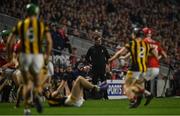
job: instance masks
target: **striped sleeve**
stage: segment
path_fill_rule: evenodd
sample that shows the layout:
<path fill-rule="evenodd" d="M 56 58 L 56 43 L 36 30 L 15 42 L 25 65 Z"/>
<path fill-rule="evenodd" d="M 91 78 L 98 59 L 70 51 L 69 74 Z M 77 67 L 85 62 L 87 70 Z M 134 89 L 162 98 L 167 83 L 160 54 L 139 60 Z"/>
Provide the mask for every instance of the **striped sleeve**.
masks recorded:
<path fill-rule="evenodd" d="M 20 20 L 14 28 L 13 26 L 12 33 L 16 35 L 20 34 L 20 29 L 22 24 L 22 20 L 21 22 Z"/>
<path fill-rule="evenodd" d="M 17 26 L 18 28 L 17 24 L 14 28 L 13 26 L 12 32 L 13 34 L 18 35 L 18 30 Z"/>

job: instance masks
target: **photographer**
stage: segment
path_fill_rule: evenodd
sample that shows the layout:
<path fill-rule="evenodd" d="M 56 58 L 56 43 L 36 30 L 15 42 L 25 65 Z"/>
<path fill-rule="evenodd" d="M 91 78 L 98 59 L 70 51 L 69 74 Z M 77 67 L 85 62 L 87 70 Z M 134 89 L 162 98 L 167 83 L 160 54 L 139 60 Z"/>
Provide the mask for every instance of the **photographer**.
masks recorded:
<path fill-rule="evenodd" d="M 174 90 L 175 95 L 180 96 L 180 61 L 176 60 L 175 59 L 174 66 L 171 66 L 171 69 L 174 70 L 173 78 Z"/>

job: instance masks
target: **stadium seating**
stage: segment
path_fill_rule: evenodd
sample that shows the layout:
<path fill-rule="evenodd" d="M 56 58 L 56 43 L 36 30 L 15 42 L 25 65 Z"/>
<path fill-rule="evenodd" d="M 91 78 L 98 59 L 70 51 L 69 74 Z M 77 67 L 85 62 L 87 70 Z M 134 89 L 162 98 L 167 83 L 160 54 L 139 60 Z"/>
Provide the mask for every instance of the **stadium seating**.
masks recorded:
<path fill-rule="evenodd" d="M 170 56 L 169 59 L 174 58 L 178 60 L 180 59 L 180 48 L 178 47 L 180 43 L 179 41 L 180 31 L 180 23 L 178 23 L 180 19 L 180 15 L 178 13 L 178 7 L 179 3 L 178 0 L 171 0 L 173 1 L 165 0 L 154 0 L 156 1 L 148 0 L 129 0 L 125 1 L 121 0 L 103 0 L 105 1 L 97 0 L 91 0 L 87 1 L 83 0 L 75 0 L 71 1 L 61 0 L 43 0 L 37 2 L 41 9 L 41 17 L 42 17 L 49 22 L 55 22 L 59 24 L 63 24 L 67 25 L 72 33 L 73 34 L 82 38 L 91 40 L 93 31 L 97 29 L 104 38 L 104 44 L 110 48 L 115 49 L 118 44 L 121 46 L 129 40 L 131 29 L 132 24 L 137 22 L 145 26 L 149 26 L 154 29 L 154 38 L 159 39 L 167 52 Z M 22 18 L 27 14 L 23 12 L 25 11 L 22 6 L 30 1 L 24 0 L 19 1 L 17 0 L 9 1 L 3 0 L 0 8 L 0 12 L 17 18 Z M 163 62 L 169 62 L 167 60 Z"/>

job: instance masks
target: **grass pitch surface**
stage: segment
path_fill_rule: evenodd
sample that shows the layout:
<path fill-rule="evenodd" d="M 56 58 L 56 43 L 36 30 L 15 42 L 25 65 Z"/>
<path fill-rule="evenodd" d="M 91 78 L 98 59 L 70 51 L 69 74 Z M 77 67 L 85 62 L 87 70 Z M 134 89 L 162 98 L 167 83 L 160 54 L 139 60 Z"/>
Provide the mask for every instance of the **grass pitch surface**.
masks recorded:
<path fill-rule="evenodd" d="M 134 109 L 129 109 L 128 107 L 128 103 L 129 103 L 127 99 L 117 100 L 86 100 L 83 106 L 79 108 L 75 107 L 49 107 L 47 103 L 43 103 L 44 109 L 44 113 L 43 111 L 42 115 L 180 115 L 180 98 L 154 98 L 151 103 L 147 106 L 144 106 L 144 104 L 145 100 L 143 100 L 141 104 L 138 108 Z M 12 103 L 0 103 L 0 115 L 23 115 L 23 108 L 22 104 L 21 107 L 16 109 L 14 108 L 14 104 Z M 35 108 L 32 108 L 32 115 L 36 114 L 41 115 L 37 113 Z"/>

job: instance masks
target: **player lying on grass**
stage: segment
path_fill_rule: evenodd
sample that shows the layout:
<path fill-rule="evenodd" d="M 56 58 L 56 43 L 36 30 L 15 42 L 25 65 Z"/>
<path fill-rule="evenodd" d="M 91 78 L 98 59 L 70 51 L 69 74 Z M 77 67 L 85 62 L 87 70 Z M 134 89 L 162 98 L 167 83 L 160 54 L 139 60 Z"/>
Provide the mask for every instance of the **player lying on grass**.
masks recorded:
<path fill-rule="evenodd" d="M 108 86 L 107 83 L 104 83 L 99 86 L 95 85 L 94 85 L 87 80 L 81 76 L 79 76 L 75 81 L 72 88 L 70 95 L 66 96 L 62 95 L 64 94 L 59 94 L 61 93 L 60 91 L 58 95 L 57 95 L 53 93 L 57 91 L 55 91 L 54 92 L 52 88 L 45 89 L 44 92 L 43 92 L 47 100 L 49 105 L 52 106 L 73 106 L 80 107 L 82 106 L 84 101 L 86 101 L 83 98 L 83 89 L 88 89 L 93 91 L 97 91 L 106 90 Z"/>

